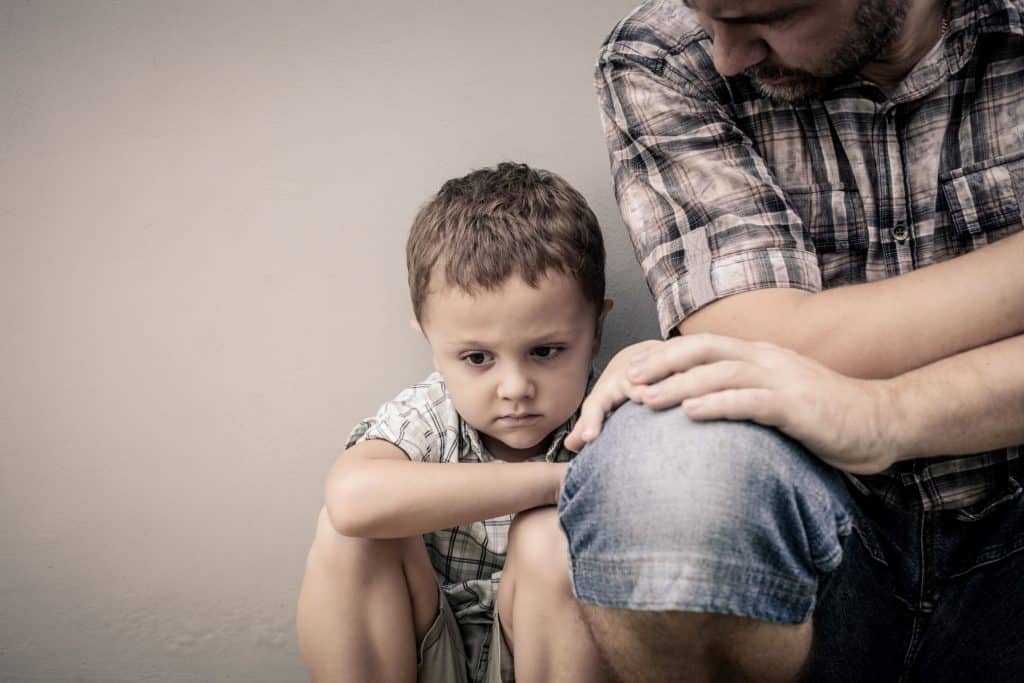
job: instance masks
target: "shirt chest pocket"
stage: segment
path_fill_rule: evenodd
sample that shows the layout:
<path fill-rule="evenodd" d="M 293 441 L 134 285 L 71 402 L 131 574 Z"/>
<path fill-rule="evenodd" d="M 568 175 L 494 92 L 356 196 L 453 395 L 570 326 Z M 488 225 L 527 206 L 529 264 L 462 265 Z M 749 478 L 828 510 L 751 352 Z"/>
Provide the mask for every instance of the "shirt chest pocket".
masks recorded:
<path fill-rule="evenodd" d="M 793 209 L 801 219 L 814 244 L 822 274 L 823 284 L 827 287 L 864 281 L 868 238 L 868 231 L 861 197 L 855 186 L 839 183 L 834 184 L 818 184 L 787 189 L 787 194 Z"/>
<path fill-rule="evenodd" d="M 970 249 L 978 248 L 1021 230 L 1022 224 L 1020 197 L 1024 190 L 1024 151 L 952 170 L 939 176 L 943 197 L 947 205 L 952 227 L 962 245 Z"/>

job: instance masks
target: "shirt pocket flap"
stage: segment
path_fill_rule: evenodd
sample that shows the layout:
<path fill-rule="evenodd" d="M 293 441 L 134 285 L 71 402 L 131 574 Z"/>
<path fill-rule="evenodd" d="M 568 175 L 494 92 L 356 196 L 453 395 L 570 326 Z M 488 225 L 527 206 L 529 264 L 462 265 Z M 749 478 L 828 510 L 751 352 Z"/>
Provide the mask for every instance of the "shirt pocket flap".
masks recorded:
<path fill-rule="evenodd" d="M 1024 187 L 1024 151 L 952 170 L 940 176 L 940 182 L 954 228 L 961 237 L 969 238 L 986 234 L 997 237 L 1004 236 L 1014 230 L 999 230 L 1008 227 L 1018 230 L 1021 224 L 1019 197 Z"/>

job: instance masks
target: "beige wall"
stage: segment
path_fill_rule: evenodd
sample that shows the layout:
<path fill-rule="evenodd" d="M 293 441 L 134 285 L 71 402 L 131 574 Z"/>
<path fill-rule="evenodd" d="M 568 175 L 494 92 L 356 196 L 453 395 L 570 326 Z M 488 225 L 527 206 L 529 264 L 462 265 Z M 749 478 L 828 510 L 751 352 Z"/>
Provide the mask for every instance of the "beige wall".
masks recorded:
<path fill-rule="evenodd" d="M 408 223 L 417 206 L 447 177 L 504 159 L 522 160 L 558 171 L 583 191 L 602 219 L 610 248 L 610 291 L 618 300 L 606 337 L 611 346 L 656 333 L 652 306 L 614 206 L 590 73 L 600 40 L 632 4 L 629 0 L 427 2 L 37 2 L 0 0 L 0 378 L 0 681 L 299 681 L 304 679 L 294 635 L 294 606 L 326 472 L 354 421 L 429 369 L 424 344 L 409 330 L 402 250 Z"/>

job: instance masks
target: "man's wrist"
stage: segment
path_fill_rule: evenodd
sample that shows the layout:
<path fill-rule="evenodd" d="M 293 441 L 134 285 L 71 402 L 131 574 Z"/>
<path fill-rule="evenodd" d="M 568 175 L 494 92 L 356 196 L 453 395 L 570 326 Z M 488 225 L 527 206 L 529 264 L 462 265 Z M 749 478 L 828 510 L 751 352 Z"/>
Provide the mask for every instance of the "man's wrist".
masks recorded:
<path fill-rule="evenodd" d="M 878 439 L 879 443 L 878 452 L 880 460 L 879 472 L 898 462 L 920 457 L 915 448 L 916 444 L 913 412 L 911 404 L 913 397 L 902 374 L 889 379 L 872 381 L 879 393 Z"/>

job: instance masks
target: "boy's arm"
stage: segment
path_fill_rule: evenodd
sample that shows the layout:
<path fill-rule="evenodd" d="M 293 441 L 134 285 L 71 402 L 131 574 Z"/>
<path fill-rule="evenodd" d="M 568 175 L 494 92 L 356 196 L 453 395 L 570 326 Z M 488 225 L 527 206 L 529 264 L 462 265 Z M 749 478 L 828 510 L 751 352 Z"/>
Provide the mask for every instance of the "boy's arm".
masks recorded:
<path fill-rule="evenodd" d="M 350 447 L 332 466 L 325 487 L 326 507 L 332 524 L 339 533 L 349 536 L 376 538 L 402 538 L 469 523 L 540 506 L 556 504 L 568 463 L 527 462 L 523 463 L 428 463 L 411 461 L 400 448 L 385 440 L 369 439 Z"/>

